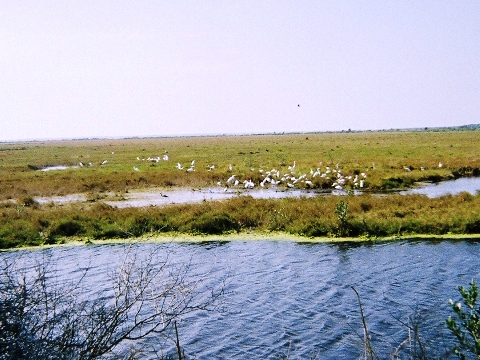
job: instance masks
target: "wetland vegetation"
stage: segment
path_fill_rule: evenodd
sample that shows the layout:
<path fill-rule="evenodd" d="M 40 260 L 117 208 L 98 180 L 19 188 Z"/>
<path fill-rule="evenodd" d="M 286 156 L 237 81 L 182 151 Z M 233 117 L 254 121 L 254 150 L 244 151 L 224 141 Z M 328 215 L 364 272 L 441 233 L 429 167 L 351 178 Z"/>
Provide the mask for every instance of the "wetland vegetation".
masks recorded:
<path fill-rule="evenodd" d="M 444 196 L 432 199 L 421 195 L 399 195 L 377 196 L 375 191 L 410 188 L 419 182 L 434 182 L 467 176 L 479 176 L 478 130 L 450 131 L 403 131 L 285 134 L 231 136 L 44 141 L 0 143 L 0 248 L 59 243 L 78 238 L 85 240 L 139 237 L 145 235 L 222 235 L 232 233 L 254 233 L 262 235 L 279 232 L 303 237 L 336 239 L 342 237 L 369 239 L 452 234 L 473 236 L 480 234 L 480 196 L 466 193 Z M 349 180 L 342 186 L 347 193 L 356 188 L 352 178 L 363 175 L 363 196 L 256 199 L 247 195 L 221 201 L 121 209 L 105 204 L 101 200 L 112 196 L 121 198 L 130 191 L 145 189 L 183 189 L 234 186 L 226 181 L 233 175 L 242 181 L 248 179 L 257 188 L 265 181 L 266 172 L 275 169 L 280 174 L 295 174 L 297 182 L 293 186 L 299 189 L 332 189 L 339 170 Z M 88 201 L 63 204 L 38 204 L 37 197 L 70 195 L 84 193 Z M 287 188 L 289 182 L 285 181 L 274 186 Z M 56 166 L 64 167 L 48 171 L 39 170 Z M 325 176 L 312 176 L 319 169 Z M 340 218 L 338 206 L 345 206 Z"/>

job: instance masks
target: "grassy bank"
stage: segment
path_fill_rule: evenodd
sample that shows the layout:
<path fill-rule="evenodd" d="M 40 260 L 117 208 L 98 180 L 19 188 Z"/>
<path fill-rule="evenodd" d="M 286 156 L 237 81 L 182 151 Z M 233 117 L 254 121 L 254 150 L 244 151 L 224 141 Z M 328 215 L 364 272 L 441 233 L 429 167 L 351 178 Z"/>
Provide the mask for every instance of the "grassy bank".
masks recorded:
<path fill-rule="evenodd" d="M 480 201 L 478 195 L 464 194 L 433 199 L 412 195 L 324 197 L 291 199 L 256 199 L 244 196 L 225 201 L 158 207 L 117 209 L 96 201 L 106 192 L 127 192 L 133 189 L 202 187 L 224 185 L 232 174 L 239 179 L 251 179 L 258 187 L 269 168 L 284 174 L 290 172 L 298 178 L 304 174 L 312 181 L 295 184 L 297 188 L 332 188 L 335 170 L 327 177 L 312 177 L 313 170 L 341 169 L 342 174 L 353 176 L 365 174 L 364 189 L 386 189 L 411 187 L 416 181 L 434 181 L 479 174 L 478 131 L 423 131 L 419 132 L 381 132 L 239 136 L 37 142 L 0 144 L 0 248 L 8 248 L 22 246 L 60 243 L 72 238 L 109 239 L 128 239 L 146 235 L 215 235 L 256 233 L 260 234 L 281 233 L 308 239 L 322 238 L 335 239 L 349 237 L 368 239 L 422 235 L 480 234 Z M 85 192 L 91 201 L 83 204 L 40 205 L 34 201 L 36 196 L 65 195 Z M 60 165 L 72 167 L 64 170 L 40 171 L 43 167 Z M 354 188 L 351 180 L 344 188 Z"/>
<path fill-rule="evenodd" d="M 183 234 L 187 236 L 261 234 L 284 234 L 311 240 L 328 238 L 333 240 L 348 237 L 366 240 L 433 235 L 471 235 L 480 234 L 480 196 L 463 193 L 457 196 L 448 196 L 432 199 L 418 195 L 377 197 L 373 195 L 287 199 L 257 199 L 247 196 L 243 196 L 225 201 L 155 207 L 118 209 L 102 203 L 40 206 L 34 203 L 28 205 L 4 204 L 0 209 L 2 224 L 0 228 L 0 248 L 62 243 L 71 239 L 83 238 L 95 240 L 113 239 L 132 239 L 143 236 L 178 236 Z M 340 213 L 342 206 L 345 212 Z"/>

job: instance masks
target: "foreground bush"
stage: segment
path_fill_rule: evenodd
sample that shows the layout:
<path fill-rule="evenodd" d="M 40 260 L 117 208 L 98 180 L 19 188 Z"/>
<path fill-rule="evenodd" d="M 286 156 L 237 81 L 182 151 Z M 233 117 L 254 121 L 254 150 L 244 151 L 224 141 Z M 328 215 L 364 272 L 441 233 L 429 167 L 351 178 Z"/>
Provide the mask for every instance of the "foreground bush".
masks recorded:
<path fill-rule="evenodd" d="M 453 349 L 460 359 L 465 359 L 469 358 L 469 355 L 475 355 L 480 360 L 480 305 L 478 302 L 478 287 L 473 279 L 468 289 L 462 286 L 461 285 L 458 289 L 462 298 L 462 302 L 456 302 L 450 299 L 450 304 L 455 315 L 454 317 L 450 317 L 445 321 L 448 327 L 460 344 L 455 345 Z"/>
<path fill-rule="evenodd" d="M 157 337 L 165 333 L 177 320 L 188 313 L 214 308 L 223 289 L 218 289 L 209 294 L 202 294 L 196 290 L 198 285 L 188 281 L 188 267 L 174 267 L 155 250 L 147 254 L 128 247 L 121 262 L 109 282 L 97 293 L 90 295 L 93 276 L 88 268 L 76 279 L 61 280 L 49 257 L 40 259 L 35 265 L 31 266 L 31 260 L 19 258 L 12 260 L 5 256 L 0 268 L 0 360 L 35 359 L 95 359 L 104 357 L 115 358 L 135 358 L 144 352 L 142 340 L 152 336 Z M 163 349 L 155 348 L 159 354 Z"/>

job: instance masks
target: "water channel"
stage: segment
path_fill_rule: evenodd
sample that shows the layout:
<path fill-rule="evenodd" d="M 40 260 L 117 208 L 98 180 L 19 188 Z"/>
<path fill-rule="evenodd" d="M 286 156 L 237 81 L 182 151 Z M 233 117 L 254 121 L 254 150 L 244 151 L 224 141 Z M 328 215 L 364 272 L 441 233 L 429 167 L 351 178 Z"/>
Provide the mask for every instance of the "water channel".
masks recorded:
<path fill-rule="evenodd" d="M 362 353 L 361 339 L 363 332 L 358 300 L 351 286 L 359 291 L 366 320 L 371 333 L 374 347 L 381 358 L 388 358 L 394 349 L 410 335 L 403 322 L 408 324 L 409 316 L 417 314 L 425 346 L 434 341 L 433 349 L 442 353 L 447 335 L 445 320 L 451 313 L 448 304 L 448 298 L 459 299 L 457 285 L 467 286 L 472 279 L 480 280 L 480 243 L 473 241 L 411 241 L 370 243 L 308 244 L 286 241 L 239 241 L 211 242 L 202 244 L 180 243 L 161 244 L 145 243 L 137 245 L 137 250 L 146 253 L 155 248 L 168 255 L 173 264 L 190 264 L 190 279 L 200 281 L 203 289 L 225 283 L 225 293 L 222 298 L 222 311 L 194 314 L 178 322 L 181 344 L 191 359 L 357 359 Z M 0 258 L 19 257 L 30 262 L 48 252 L 57 265 L 57 269 L 69 277 L 75 277 L 87 263 L 91 270 L 87 279 L 89 290 L 109 285 L 109 275 L 115 260 L 123 256 L 126 244 L 109 245 L 75 246 L 36 250 L 13 251 L 0 253 Z M 165 342 L 168 354 L 175 354 L 175 349 Z M 158 344 L 159 339 L 153 338 L 152 343 Z M 155 358 L 152 353 L 144 358 Z"/>

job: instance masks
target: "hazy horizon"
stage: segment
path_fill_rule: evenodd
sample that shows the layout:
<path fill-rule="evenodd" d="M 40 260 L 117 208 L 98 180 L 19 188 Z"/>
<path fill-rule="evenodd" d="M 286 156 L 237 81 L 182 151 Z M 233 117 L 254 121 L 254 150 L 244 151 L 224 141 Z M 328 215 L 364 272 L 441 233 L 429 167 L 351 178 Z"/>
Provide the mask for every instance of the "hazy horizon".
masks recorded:
<path fill-rule="evenodd" d="M 459 126 L 480 123 L 480 1 L 363 1 L 309 1 L 221 2 L 215 1 L 170 3 L 166 1 L 104 2 L 21 1 L 7 1 L 0 6 L 0 63 L 2 68 L 0 82 L 0 142 L 31 140 L 229 135 L 378 130 Z"/>

